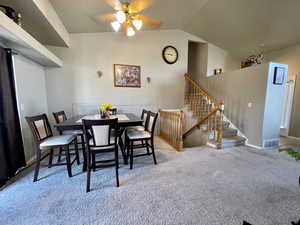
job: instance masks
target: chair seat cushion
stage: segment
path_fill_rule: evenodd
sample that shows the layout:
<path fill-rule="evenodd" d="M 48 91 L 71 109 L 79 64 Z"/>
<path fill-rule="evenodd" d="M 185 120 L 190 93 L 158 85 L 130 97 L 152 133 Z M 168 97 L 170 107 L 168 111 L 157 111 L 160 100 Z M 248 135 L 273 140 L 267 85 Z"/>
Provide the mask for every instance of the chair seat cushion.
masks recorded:
<path fill-rule="evenodd" d="M 131 140 L 146 139 L 151 138 L 151 133 L 146 131 L 130 130 L 127 133 L 127 137 Z"/>
<path fill-rule="evenodd" d="M 144 131 L 145 129 L 145 127 L 143 126 L 131 126 L 133 127 L 128 127 L 127 129 L 128 131 L 131 130 Z"/>
<path fill-rule="evenodd" d="M 62 134 L 67 135 L 71 134 L 76 135 L 83 135 L 83 131 L 81 130 L 67 130 L 62 132 L 64 133 Z"/>
<path fill-rule="evenodd" d="M 40 149 L 47 149 L 51 148 L 58 147 L 71 144 L 76 138 L 76 135 L 62 135 L 60 136 L 56 136 L 50 137 L 40 143 Z"/>
<path fill-rule="evenodd" d="M 97 147 L 99 146 L 93 147 L 94 143 L 93 139 L 90 139 L 89 142 L 90 147 L 91 145 L 90 149 L 93 150 L 102 150 L 111 149 L 115 147 L 114 145 L 115 143 L 115 136 L 111 136 L 110 139 L 110 145 L 103 147 Z"/>

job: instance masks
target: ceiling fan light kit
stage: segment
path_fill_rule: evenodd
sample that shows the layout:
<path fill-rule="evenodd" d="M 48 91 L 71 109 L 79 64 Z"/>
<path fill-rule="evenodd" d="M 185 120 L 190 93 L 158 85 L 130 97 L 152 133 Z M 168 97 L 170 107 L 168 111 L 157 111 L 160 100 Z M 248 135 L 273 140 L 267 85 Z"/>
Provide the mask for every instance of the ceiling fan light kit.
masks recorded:
<path fill-rule="evenodd" d="M 118 11 L 115 15 L 117 20 L 120 24 L 124 23 L 126 20 L 126 16 L 125 12 L 121 11 Z"/>
<path fill-rule="evenodd" d="M 111 25 L 115 32 L 118 32 L 121 26 L 121 24 L 117 21 L 115 21 L 111 23 Z"/>
<path fill-rule="evenodd" d="M 132 27 L 128 27 L 127 30 L 126 35 L 130 37 L 135 35 L 135 32 L 133 28 Z"/>
<path fill-rule="evenodd" d="M 134 0 L 130 2 L 122 2 L 118 0 L 107 0 L 105 1 L 117 11 L 113 14 L 104 15 L 106 16 L 98 15 L 93 17 L 94 21 L 106 20 L 108 19 L 112 21 L 111 26 L 116 33 L 122 29 L 126 35 L 130 37 L 135 35 L 137 31 L 141 30 L 144 24 L 150 25 L 156 27 L 160 27 L 160 22 L 147 17 L 140 14 L 144 9 L 150 5 L 151 0 Z"/>
<path fill-rule="evenodd" d="M 142 20 L 140 20 L 136 19 L 132 21 L 133 24 L 136 29 L 139 30 L 141 29 L 143 24 Z"/>

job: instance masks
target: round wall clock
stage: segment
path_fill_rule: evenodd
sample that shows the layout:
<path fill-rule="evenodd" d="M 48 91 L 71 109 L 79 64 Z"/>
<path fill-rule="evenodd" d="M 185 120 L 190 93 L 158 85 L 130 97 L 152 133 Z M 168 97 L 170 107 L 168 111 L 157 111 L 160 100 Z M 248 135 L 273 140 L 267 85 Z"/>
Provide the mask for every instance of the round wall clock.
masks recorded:
<path fill-rule="evenodd" d="M 162 54 L 162 56 L 165 62 L 169 64 L 175 64 L 178 59 L 178 52 L 176 48 L 172 46 L 167 46 L 163 49 Z"/>

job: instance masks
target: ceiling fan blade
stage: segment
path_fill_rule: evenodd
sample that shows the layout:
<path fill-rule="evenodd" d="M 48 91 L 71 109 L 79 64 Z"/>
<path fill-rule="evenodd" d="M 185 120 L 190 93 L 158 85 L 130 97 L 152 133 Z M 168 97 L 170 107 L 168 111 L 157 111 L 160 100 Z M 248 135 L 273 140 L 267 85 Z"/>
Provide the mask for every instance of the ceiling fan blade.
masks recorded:
<path fill-rule="evenodd" d="M 122 3 L 118 0 L 105 0 L 108 5 L 109 5 L 116 10 L 122 10 Z"/>
<path fill-rule="evenodd" d="M 93 16 L 90 17 L 92 20 L 98 23 L 101 23 L 105 21 L 112 21 L 116 20 L 116 18 L 115 14 L 109 13 L 111 14 L 100 14 Z"/>
<path fill-rule="evenodd" d="M 147 8 L 155 2 L 157 0 L 134 0 L 130 3 L 129 8 L 130 10 L 134 12 L 140 12 Z"/>
<path fill-rule="evenodd" d="M 161 26 L 161 22 L 150 18 L 145 16 L 139 15 L 139 19 L 143 21 L 144 23 L 158 28 L 159 27 Z"/>

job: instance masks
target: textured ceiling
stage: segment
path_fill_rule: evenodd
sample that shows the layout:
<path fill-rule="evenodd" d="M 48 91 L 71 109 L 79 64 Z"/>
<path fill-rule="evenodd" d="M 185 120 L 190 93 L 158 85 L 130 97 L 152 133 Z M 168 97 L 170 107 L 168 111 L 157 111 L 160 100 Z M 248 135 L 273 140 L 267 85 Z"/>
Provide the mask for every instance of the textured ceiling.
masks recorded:
<path fill-rule="evenodd" d="M 161 21 L 162 25 L 160 29 L 181 29 L 196 35 L 226 50 L 239 57 L 244 57 L 250 54 L 257 53 L 261 51 L 265 52 L 282 48 L 298 43 L 300 39 L 300 23 L 298 18 L 300 7 L 300 0 L 190 0 L 156 0 L 152 6 L 144 10 L 143 14 Z M 92 16 L 101 13 L 109 13 L 113 11 L 103 0 L 50 0 L 69 32 L 74 33 L 99 32 L 112 31 L 108 22 L 97 24 L 89 18 Z M 142 29 L 149 29 L 148 26 Z"/>
<path fill-rule="evenodd" d="M 112 31 L 112 29 L 109 22 L 96 23 L 89 17 L 99 14 L 113 13 L 114 11 L 106 2 L 105 0 L 50 0 L 55 9 L 65 25 L 69 32 L 73 33 L 92 32 L 101 32 Z M 199 11 L 199 9 L 209 0 L 154 0 L 152 5 L 143 11 L 142 15 L 148 16 L 154 19 L 161 21 L 162 23 L 161 29 L 167 29 L 183 27 L 185 22 L 190 20 L 193 15 Z M 152 29 L 151 27 L 147 26 L 143 29 Z"/>

